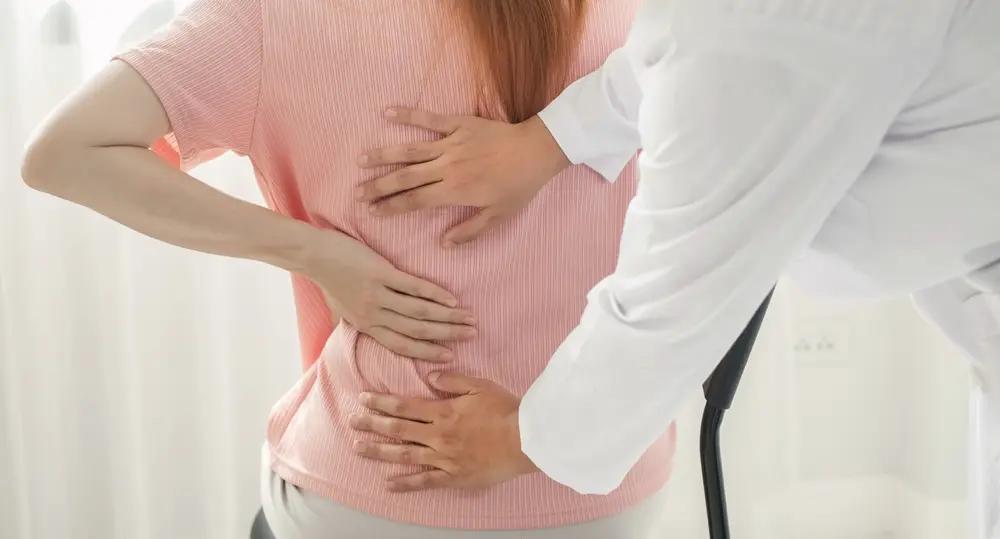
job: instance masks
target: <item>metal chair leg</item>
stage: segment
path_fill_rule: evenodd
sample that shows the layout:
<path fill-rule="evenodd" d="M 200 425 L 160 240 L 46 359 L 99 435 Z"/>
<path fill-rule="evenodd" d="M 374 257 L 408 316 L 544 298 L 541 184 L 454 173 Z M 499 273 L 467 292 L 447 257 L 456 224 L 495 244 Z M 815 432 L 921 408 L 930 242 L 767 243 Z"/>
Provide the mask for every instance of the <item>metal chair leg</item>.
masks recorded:
<path fill-rule="evenodd" d="M 266 519 L 262 509 L 259 509 L 255 517 L 252 526 L 250 535 L 250 539 L 276 539 Z"/>
<path fill-rule="evenodd" d="M 702 418 L 700 442 L 702 471 L 710 539 L 730 539 L 727 509 L 721 459 L 719 434 L 725 411 L 730 408 L 741 378 L 773 293 L 773 289 L 765 299 L 744 330 L 704 385 L 706 404 Z"/>

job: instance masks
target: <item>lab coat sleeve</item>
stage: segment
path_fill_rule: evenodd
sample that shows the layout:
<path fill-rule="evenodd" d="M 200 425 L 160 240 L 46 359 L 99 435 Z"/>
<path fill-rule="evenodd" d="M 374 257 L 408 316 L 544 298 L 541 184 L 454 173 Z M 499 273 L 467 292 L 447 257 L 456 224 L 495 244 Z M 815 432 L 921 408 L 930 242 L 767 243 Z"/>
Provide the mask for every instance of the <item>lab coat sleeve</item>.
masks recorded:
<path fill-rule="evenodd" d="M 639 149 L 640 142 L 636 124 L 640 99 L 639 85 L 626 46 L 612 52 L 601 68 L 570 85 L 550 105 L 540 112 L 539 116 L 571 163 L 587 165 L 609 181 L 614 182 Z"/>
<path fill-rule="evenodd" d="M 733 343 L 792 258 L 805 250 L 829 214 L 872 159 L 891 123 L 929 70 L 938 42 L 897 32 L 888 37 L 846 34 L 842 18 L 829 27 L 758 13 L 712 13 L 713 6 L 730 4 L 711 0 L 673 0 L 668 19 L 639 21 L 633 31 L 665 32 L 670 39 L 661 56 L 648 62 L 640 75 L 643 96 L 638 124 L 642 145 L 638 193 L 628 208 L 616 271 L 591 290 L 582 318 L 522 400 L 519 415 L 522 449 L 543 473 L 583 494 L 606 494 L 616 488 L 645 451 L 667 430 L 684 401 L 695 394 Z"/>

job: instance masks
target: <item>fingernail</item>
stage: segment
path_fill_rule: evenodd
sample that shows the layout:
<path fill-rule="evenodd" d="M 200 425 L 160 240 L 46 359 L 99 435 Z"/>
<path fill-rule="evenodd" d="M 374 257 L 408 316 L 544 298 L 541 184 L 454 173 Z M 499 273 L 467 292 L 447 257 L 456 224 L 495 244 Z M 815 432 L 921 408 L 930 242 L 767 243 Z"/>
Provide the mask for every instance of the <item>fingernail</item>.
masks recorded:
<path fill-rule="evenodd" d="M 369 156 L 367 155 L 360 155 L 358 158 L 358 164 L 363 166 L 369 162 Z"/>
<path fill-rule="evenodd" d="M 398 116 L 398 111 L 395 109 L 389 109 L 385 111 L 385 116 L 388 118 L 393 118 Z"/>
<path fill-rule="evenodd" d="M 384 483 L 384 487 L 388 490 L 392 491 L 396 491 L 398 488 L 395 482 L 388 481 Z"/>
<path fill-rule="evenodd" d="M 476 322 L 477 323 L 475 318 L 470 316 L 463 319 L 462 323 L 469 325 L 476 325 Z"/>
<path fill-rule="evenodd" d="M 475 328 L 470 328 L 466 329 L 463 329 L 461 333 L 463 338 L 471 338 L 475 337 L 478 333 Z"/>
<path fill-rule="evenodd" d="M 428 380 L 432 383 L 436 383 L 440 377 L 441 374 L 438 372 L 433 372 L 428 375 Z"/>
<path fill-rule="evenodd" d="M 360 404 L 368 406 L 367 405 L 371 403 L 372 398 L 371 394 L 367 393 L 361 393 L 358 398 Z"/>
<path fill-rule="evenodd" d="M 445 351 L 440 353 L 439 358 L 444 361 L 450 361 L 454 359 L 454 355 L 453 352 L 449 351 Z"/>
<path fill-rule="evenodd" d="M 356 452 L 360 453 L 364 452 L 366 446 L 365 442 L 361 441 L 355 441 L 352 446 L 353 450 Z"/>
<path fill-rule="evenodd" d="M 355 189 L 354 193 L 357 200 L 363 200 L 365 192 L 363 188 L 360 187 Z"/>
<path fill-rule="evenodd" d="M 456 245 L 455 244 L 454 242 L 450 240 L 446 240 L 443 244 L 443 247 L 446 248 L 452 248 Z"/>
<path fill-rule="evenodd" d="M 357 413 L 353 413 L 348 416 L 349 424 L 353 427 L 357 427 L 359 421 L 361 416 Z"/>
<path fill-rule="evenodd" d="M 373 215 L 377 215 L 379 214 L 379 210 L 378 206 L 374 205 L 370 205 L 372 206 L 369 206 L 369 212 Z"/>

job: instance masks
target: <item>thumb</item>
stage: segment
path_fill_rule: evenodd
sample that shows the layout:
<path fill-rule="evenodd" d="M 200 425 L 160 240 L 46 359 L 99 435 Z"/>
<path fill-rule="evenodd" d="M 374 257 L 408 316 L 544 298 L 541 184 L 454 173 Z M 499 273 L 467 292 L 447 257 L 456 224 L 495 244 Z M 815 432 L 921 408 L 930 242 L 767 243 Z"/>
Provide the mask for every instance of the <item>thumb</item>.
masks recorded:
<path fill-rule="evenodd" d="M 488 381 L 453 372 L 437 372 L 429 374 L 428 379 L 430 385 L 435 389 L 447 393 L 460 395 L 473 393 L 483 389 L 489 385 Z"/>
<path fill-rule="evenodd" d="M 445 234 L 443 240 L 445 248 L 466 243 L 475 239 L 494 226 L 501 219 L 488 208 L 480 211 L 473 217 L 449 229 Z"/>

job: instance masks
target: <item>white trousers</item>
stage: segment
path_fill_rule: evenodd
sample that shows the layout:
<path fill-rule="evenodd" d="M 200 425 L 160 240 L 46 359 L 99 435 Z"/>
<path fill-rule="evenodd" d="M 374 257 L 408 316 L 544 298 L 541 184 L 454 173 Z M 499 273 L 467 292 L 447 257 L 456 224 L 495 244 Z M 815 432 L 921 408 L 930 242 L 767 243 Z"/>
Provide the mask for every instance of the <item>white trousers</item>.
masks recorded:
<path fill-rule="evenodd" d="M 1000 539 L 1000 262 L 961 279 L 957 279 L 914 294 L 914 303 L 925 317 L 939 326 L 946 335 L 962 349 L 972 364 L 972 384 L 969 409 L 969 439 L 968 500 L 970 511 L 969 539 Z"/>
<path fill-rule="evenodd" d="M 477 531 L 435 528 L 401 523 L 374 516 L 346 507 L 321 496 L 298 488 L 285 481 L 271 471 L 269 454 L 265 445 L 262 457 L 261 485 L 262 491 L 262 504 L 267 521 L 276 539 L 655 539 L 659 537 L 656 532 L 664 512 L 666 493 L 665 489 L 626 511 L 613 516 L 581 524 L 562 527 L 528 530 Z"/>

